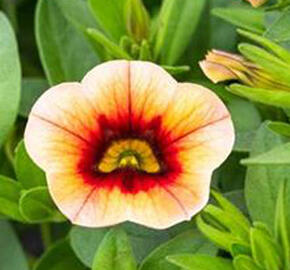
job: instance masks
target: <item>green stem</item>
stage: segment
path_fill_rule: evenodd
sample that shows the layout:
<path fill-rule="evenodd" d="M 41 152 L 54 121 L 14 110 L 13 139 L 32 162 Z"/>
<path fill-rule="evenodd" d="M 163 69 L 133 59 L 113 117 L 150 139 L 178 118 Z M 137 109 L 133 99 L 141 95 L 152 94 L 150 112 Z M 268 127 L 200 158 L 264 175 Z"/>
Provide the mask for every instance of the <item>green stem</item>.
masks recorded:
<path fill-rule="evenodd" d="M 40 225 L 42 241 L 43 243 L 44 249 L 46 249 L 50 246 L 52 242 L 51 235 L 51 231 L 50 224 L 46 223 Z"/>
<path fill-rule="evenodd" d="M 14 167 L 14 150 L 13 143 L 15 138 L 15 134 L 16 132 L 14 128 L 9 135 L 7 140 L 6 141 L 4 145 L 4 152 L 9 162 L 11 163 L 12 167 Z"/>

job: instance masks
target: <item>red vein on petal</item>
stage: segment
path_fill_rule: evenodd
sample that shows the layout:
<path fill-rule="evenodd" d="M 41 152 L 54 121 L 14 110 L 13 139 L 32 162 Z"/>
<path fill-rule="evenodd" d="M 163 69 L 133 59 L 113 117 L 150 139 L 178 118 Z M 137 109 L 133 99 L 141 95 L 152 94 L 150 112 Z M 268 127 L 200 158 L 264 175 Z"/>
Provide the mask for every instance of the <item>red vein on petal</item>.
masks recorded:
<path fill-rule="evenodd" d="M 128 114 L 129 120 L 128 118 L 129 124 L 129 128 L 130 132 L 131 132 L 133 128 L 132 125 L 132 101 L 131 84 L 131 69 L 130 62 L 128 62 L 128 83 L 127 81 L 128 85 Z"/>
<path fill-rule="evenodd" d="M 167 146 L 171 146 L 170 145 L 175 143 L 180 140 L 198 131 L 211 125 L 213 125 L 220 122 L 225 120 L 229 118 L 230 116 L 231 115 L 226 115 L 221 118 L 205 124 L 190 131 L 189 131 L 186 133 L 176 138 L 167 144 Z"/>
<path fill-rule="evenodd" d="M 93 146 L 90 142 L 81 136 L 77 134 L 74 132 L 73 132 L 65 127 L 62 126 L 50 120 L 40 116 L 32 113 L 31 116 L 32 116 L 51 125 L 62 130 L 79 139 L 91 146 Z"/>
<path fill-rule="evenodd" d="M 85 199 L 81 205 L 79 209 L 76 213 L 72 220 L 73 221 L 75 221 L 78 217 L 81 212 L 84 208 L 91 197 L 97 188 L 98 187 L 94 187 L 88 194 Z"/>
<path fill-rule="evenodd" d="M 184 207 L 176 195 L 166 187 L 163 184 L 162 186 L 163 188 L 174 200 L 182 210 L 184 214 L 188 219 L 189 217 L 189 215 Z"/>

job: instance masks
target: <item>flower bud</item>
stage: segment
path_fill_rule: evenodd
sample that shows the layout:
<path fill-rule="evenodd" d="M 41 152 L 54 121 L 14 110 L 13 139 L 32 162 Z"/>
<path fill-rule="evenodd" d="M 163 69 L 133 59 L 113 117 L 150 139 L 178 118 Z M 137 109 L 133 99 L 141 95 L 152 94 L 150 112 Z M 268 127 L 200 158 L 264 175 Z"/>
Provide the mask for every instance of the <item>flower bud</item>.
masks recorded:
<path fill-rule="evenodd" d="M 246 1 L 250 2 L 253 7 L 258 7 L 264 4 L 267 0 L 248 0 Z"/>
<path fill-rule="evenodd" d="M 217 50 L 215 50 L 208 52 L 205 60 L 199 63 L 201 68 L 205 74 L 209 79 L 215 83 L 230 80 L 240 80 L 246 84 L 250 85 L 252 84 L 248 77 L 248 72 L 250 68 L 259 69 L 253 63 L 249 62 L 244 58 L 242 56 L 221 51 Z"/>
<path fill-rule="evenodd" d="M 150 20 L 149 15 L 142 1 L 143 0 L 127 0 L 127 2 L 125 8 L 125 18 L 127 30 L 130 35 L 137 41 L 139 42 L 148 37 Z"/>
<path fill-rule="evenodd" d="M 206 59 L 199 63 L 201 68 L 204 73 L 211 81 L 215 83 L 232 80 L 237 80 L 248 86 L 262 88 L 277 88 L 289 91 L 289 85 L 284 84 L 281 80 L 278 82 L 276 78 L 270 73 L 265 70 L 257 64 L 252 62 L 248 60 L 242 56 L 221 51 L 216 50 L 212 50 L 206 55 Z"/>

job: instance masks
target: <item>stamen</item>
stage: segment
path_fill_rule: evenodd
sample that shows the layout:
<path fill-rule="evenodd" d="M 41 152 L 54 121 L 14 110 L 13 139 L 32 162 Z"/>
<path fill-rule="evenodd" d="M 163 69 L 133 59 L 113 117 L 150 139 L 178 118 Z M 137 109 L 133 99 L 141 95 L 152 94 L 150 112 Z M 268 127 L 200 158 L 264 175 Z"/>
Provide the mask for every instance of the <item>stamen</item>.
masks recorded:
<path fill-rule="evenodd" d="M 157 159 L 154 154 L 150 146 L 147 142 L 141 140 L 135 139 L 128 139 L 116 141 L 109 146 L 100 162 L 97 167 L 98 170 L 104 173 L 109 173 L 115 170 L 120 169 L 127 168 L 145 172 L 150 173 L 158 173 L 161 169 Z"/>
<path fill-rule="evenodd" d="M 122 157 L 119 163 L 119 166 L 120 168 L 129 167 L 140 169 L 139 163 L 137 158 L 135 157 L 137 156 L 132 155 L 129 155 Z"/>

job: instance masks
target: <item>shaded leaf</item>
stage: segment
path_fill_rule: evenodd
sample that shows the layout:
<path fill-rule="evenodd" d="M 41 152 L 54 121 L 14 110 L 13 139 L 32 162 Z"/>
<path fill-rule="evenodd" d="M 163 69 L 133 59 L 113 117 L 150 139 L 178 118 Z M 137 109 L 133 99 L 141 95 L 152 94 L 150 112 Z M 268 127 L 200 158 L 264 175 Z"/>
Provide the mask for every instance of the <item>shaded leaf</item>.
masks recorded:
<path fill-rule="evenodd" d="M 213 15 L 217 16 L 239 27 L 258 33 L 263 33 L 264 29 L 263 16 L 264 14 L 262 10 L 245 7 L 229 7 L 227 8 L 216 8 L 212 10 Z"/>
<path fill-rule="evenodd" d="M 55 222 L 60 222 L 65 221 L 64 217 L 58 210 L 52 200 L 47 187 L 36 187 L 25 191 L 23 191 L 19 202 L 19 208 L 22 215 L 29 223 Z"/>
<path fill-rule="evenodd" d="M 10 24 L 4 13 L 0 12 L 0 146 L 1 146 L 13 125 L 16 118 L 20 101 L 21 79 L 21 74 L 19 58 L 16 39 L 11 25 Z"/>
<path fill-rule="evenodd" d="M 276 207 L 275 226 L 275 238 L 282 248 L 284 264 L 284 268 L 288 270 L 290 267 L 290 232 L 288 224 L 286 218 L 286 211 L 287 206 L 286 204 L 286 200 L 285 200 L 287 195 L 285 191 L 286 191 L 287 185 L 286 181 L 282 181 L 279 191 Z"/>
<path fill-rule="evenodd" d="M 233 263 L 235 268 L 233 269 L 238 270 L 263 270 L 263 269 L 257 266 L 252 258 L 248 256 L 244 255 L 240 255 L 236 257 L 235 256 Z"/>
<path fill-rule="evenodd" d="M 130 239 L 135 257 L 138 262 L 142 261 L 142 259 L 158 246 L 169 239 L 169 235 L 167 231 L 158 231 L 140 226 L 132 223 L 127 222 L 122 225 L 123 228 L 127 233 Z M 94 229 L 75 226 L 72 229 L 70 233 L 70 239 L 72 247 L 74 251 L 78 257 L 83 263 L 89 267 L 92 265 L 93 259 L 96 252 L 105 234 L 108 232 L 109 228 L 99 228 Z"/>
<path fill-rule="evenodd" d="M 282 166 L 274 165 L 276 166 L 262 165 L 248 165 L 245 189 L 245 193 L 248 209 L 253 221 L 260 221 L 266 224 L 272 231 L 274 227 L 275 210 L 279 187 L 281 182 L 285 179 L 289 180 L 290 174 L 290 166 Z M 282 145 L 285 141 L 282 137 L 274 133 L 267 128 L 267 123 L 264 123 L 258 131 L 256 136 L 253 141 L 252 149 L 250 155 L 251 158 L 264 153 L 276 146 Z M 290 212 L 288 208 L 286 213 L 287 219 L 290 218 Z M 290 198 L 286 200 L 289 203 Z"/>
<path fill-rule="evenodd" d="M 259 266 L 264 269 L 275 270 L 283 269 L 282 268 L 282 260 L 279 253 L 278 247 L 277 245 L 269 235 L 262 230 L 258 228 L 251 228 L 250 235 L 252 252 L 254 260 L 258 266 Z"/>
<path fill-rule="evenodd" d="M 19 114 L 23 117 L 28 117 L 28 116 L 33 105 L 43 92 L 49 87 L 47 82 L 45 79 L 37 78 L 24 78 L 22 82 L 21 101 L 19 110 Z"/>
<path fill-rule="evenodd" d="M 118 43 L 122 36 L 127 35 L 125 22 L 124 13 L 125 4 L 126 0 L 105 0 L 107 1 L 99 0 L 89 0 L 89 4 L 92 12 L 99 24 L 108 35 L 117 43 Z"/>
<path fill-rule="evenodd" d="M 258 102 L 269 105 L 276 106 L 282 108 L 290 108 L 290 92 L 277 90 L 278 89 L 271 89 L 255 88 L 242 85 L 238 84 L 232 84 L 228 89 L 229 91 L 242 97 L 244 97 L 256 102 Z"/>
<path fill-rule="evenodd" d="M 101 243 L 99 248 L 96 253 L 93 263 L 92 270 L 136 270 L 137 266 L 128 237 L 124 230 L 120 228 L 113 228 L 106 234 Z"/>
<path fill-rule="evenodd" d="M 102 47 L 113 57 L 119 59 L 125 59 L 129 60 L 132 58 L 131 57 L 127 52 L 123 50 L 117 45 L 109 39 L 103 34 L 99 31 L 95 29 L 89 28 L 88 30 L 87 28 L 87 33 L 98 45 Z"/>
<path fill-rule="evenodd" d="M 196 230 L 191 230 L 186 232 L 185 232 L 178 235 L 174 238 L 163 244 L 158 247 L 144 259 L 139 269 L 142 270 L 175 270 L 179 268 L 169 263 L 166 259 L 167 256 L 172 255 L 183 253 L 201 253 L 205 254 L 214 255 L 217 251 L 216 247 L 212 244 L 206 240 L 202 234 Z"/>
<path fill-rule="evenodd" d="M 1 205 L 0 209 L 0 213 L 11 218 L 19 221 L 23 221 L 23 217 L 19 211 L 18 205 L 21 193 L 22 187 L 18 182 L 9 178 L 4 176 L 0 176 L 0 205 Z"/>
<path fill-rule="evenodd" d="M 179 59 L 184 52 L 197 26 L 204 7 L 206 2 L 205 0 L 194 1 L 190 0 L 166 0 L 163 1 L 159 17 L 154 50 L 154 55 L 155 59 L 160 59 L 161 64 L 168 65 L 174 65 Z"/>
<path fill-rule="evenodd" d="M 285 11 L 279 14 L 276 13 L 275 19 L 272 24 L 268 27 L 264 34 L 265 37 L 283 45 L 287 48 L 290 48 L 290 31 L 289 27 L 290 21 L 290 10 L 285 10 Z"/>
<path fill-rule="evenodd" d="M 57 0 L 52 0 L 48 1 L 44 0 L 40 0 L 37 5 L 36 18 L 36 38 L 40 56 L 46 75 L 50 84 L 52 85 L 64 82 L 65 81 L 78 81 L 94 66 L 99 62 L 96 55 L 88 41 L 81 32 L 74 28 L 74 27 L 66 18 L 57 4 Z"/>
<path fill-rule="evenodd" d="M 290 143 L 286 143 L 275 147 L 269 151 L 264 152 L 260 155 L 254 156 L 254 157 L 242 160 L 242 164 L 247 165 L 290 165 Z"/>
<path fill-rule="evenodd" d="M 9 223 L 5 221 L 0 220 L 0 251 L 1 249 L 0 256 L 0 269 L 3 270 L 28 270 L 28 263 L 26 259 L 25 254 L 17 237 L 13 229 Z M 1 207 L 3 207 L 2 205 L 1 203 Z"/>
<path fill-rule="evenodd" d="M 34 268 L 34 270 L 67 270 L 71 269 L 76 270 L 84 270 L 88 269 L 84 266 L 78 261 L 70 247 L 69 242 L 66 240 L 62 240 L 54 245 L 45 252 L 40 259 Z"/>
<path fill-rule="evenodd" d="M 199 269 L 200 270 L 234 270 L 234 268 L 230 259 L 221 258 L 217 257 L 212 257 L 204 255 L 195 255 L 183 254 L 185 255 L 180 255 L 170 256 L 169 255 L 168 260 L 176 265 L 182 267 L 182 269 L 191 270 Z"/>
<path fill-rule="evenodd" d="M 232 100 L 232 101 L 228 103 L 228 108 L 231 114 L 235 129 L 236 139 L 234 149 L 237 151 L 246 152 L 250 151 L 253 136 L 255 136 L 255 132 L 261 123 L 261 117 L 259 112 L 255 105 L 242 99 Z"/>
<path fill-rule="evenodd" d="M 25 189 L 34 188 L 32 187 L 40 186 L 44 186 L 46 185 L 46 181 L 45 174 L 30 158 L 25 148 L 24 142 L 22 140 L 18 145 L 16 149 L 15 158 L 15 172 L 18 180 L 22 185 Z"/>
<path fill-rule="evenodd" d="M 269 122 L 268 126 L 269 128 L 270 129 L 279 134 L 287 137 L 290 137 L 290 124 L 282 122 Z"/>

